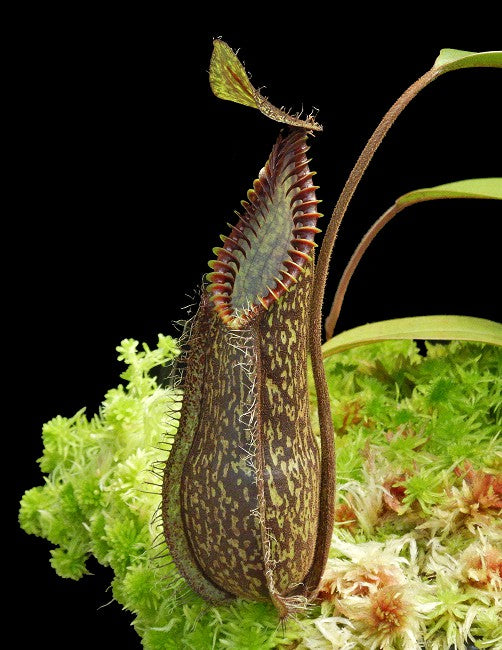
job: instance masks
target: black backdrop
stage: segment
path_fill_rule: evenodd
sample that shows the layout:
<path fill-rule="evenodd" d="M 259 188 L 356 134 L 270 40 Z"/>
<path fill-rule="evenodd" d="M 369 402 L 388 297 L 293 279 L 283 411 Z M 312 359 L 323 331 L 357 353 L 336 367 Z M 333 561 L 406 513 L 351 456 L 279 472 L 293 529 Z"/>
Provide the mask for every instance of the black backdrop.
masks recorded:
<path fill-rule="evenodd" d="M 33 15 L 20 25 L 14 59 L 20 73 L 14 73 L 11 173 L 15 199 L 10 219 L 17 264 L 8 266 L 6 289 L 13 299 L 8 319 L 15 327 L 5 343 L 15 353 L 11 368 L 18 372 L 13 398 L 23 395 L 12 434 L 20 445 L 16 457 L 16 496 L 42 481 L 35 459 L 41 455 L 40 425 L 56 414 L 70 415 L 85 405 L 92 414 L 108 388 L 117 384 L 120 369 L 114 349 L 124 336 L 155 344 L 157 332 L 175 333 L 171 322 L 179 318 L 207 268 L 213 246 L 265 160 L 280 127 L 252 110 L 213 98 L 206 78 L 213 36 L 221 36 L 240 52 L 257 85 L 264 85 L 273 103 L 298 108 L 316 106 L 325 129 L 311 144 L 325 224 L 352 165 L 379 119 L 400 93 L 432 64 L 441 46 L 481 51 L 498 47 L 494 41 L 424 28 L 416 37 L 383 26 L 382 18 L 367 17 L 364 32 L 359 22 L 337 24 L 330 32 L 322 15 L 271 25 L 258 17 L 223 21 L 208 18 L 202 26 L 193 26 L 189 7 L 175 17 L 146 13 L 107 15 Z M 497 319 L 500 243 L 494 232 L 501 205 L 493 201 L 443 201 L 409 208 L 379 236 L 356 273 L 343 308 L 338 331 L 371 321 L 402 316 L 454 313 Z M 465 178 L 500 175 L 500 70 L 467 70 L 446 75 L 423 92 L 399 119 L 377 154 L 347 214 L 334 256 L 329 297 L 351 252 L 370 224 L 401 194 L 412 189 Z M 57 578 L 48 565 L 49 545 L 19 532 L 16 538 L 16 606 L 28 623 L 19 629 L 19 648 L 33 643 L 56 650 L 73 646 L 138 648 L 140 642 L 117 604 L 97 610 L 113 598 L 107 588 L 112 574 L 90 562 L 94 574 L 77 583 Z"/>

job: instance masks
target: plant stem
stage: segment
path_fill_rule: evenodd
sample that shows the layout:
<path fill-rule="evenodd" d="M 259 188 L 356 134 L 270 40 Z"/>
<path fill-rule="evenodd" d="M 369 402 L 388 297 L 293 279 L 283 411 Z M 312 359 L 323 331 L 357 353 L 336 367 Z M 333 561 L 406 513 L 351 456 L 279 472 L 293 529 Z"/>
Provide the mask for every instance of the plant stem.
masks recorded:
<path fill-rule="evenodd" d="M 322 544 L 318 548 L 315 573 L 322 572 L 328 557 L 334 520 L 335 498 L 335 482 L 334 469 L 335 465 L 334 430 L 331 414 L 329 394 L 324 370 L 321 346 L 322 342 L 322 308 L 330 258 L 341 222 L 351 199 L 365 171 L 375 152 L 393 123 L 408 104 L 417 94 L 440 74 L 440 70 L 432 68 L 408 88 L 387 112 L 362 151 L 345 185 L 336 205 L 326 231 L 316 265 L 310 317 L 310 350 L 313 374 L 317 397 L 323 463 L 321 469 L 321 504 L 323 504 L 318 535 L 321 534 Z M 333 463 L 331 471 L 327 465 Z"/>
<path fill-rule="evenodd" d="M 313 298 L 311 318 L 312 332 L 319 330 L 318 339 L 319 347 L 321 343 L 321 333 L 322 309 L 324 294 L 329 268 L 329 264 L 339 227 L 352 197 L 374 154 L 385 136 L 397 118 L 415 96 L 441 73 L 441 69 L 433 68 L 421 77 L 405 91 L 384 116 L 364 148 L 350 174 L 334 209 L 332 217 L 325 233 L 317 262 Z"/>
<path fill-rule="evenodd" d="M 394 204 L 374 223 L 364 236 L 349 261 L 343 273 L 337 288 L 330 312 L 325 322 L 326 339 L 329 340 L 333 335 L 348 285 L 356 268 L 367 249 L 375 237 L 386 224 L 403 209 L 407 206 Z"/>

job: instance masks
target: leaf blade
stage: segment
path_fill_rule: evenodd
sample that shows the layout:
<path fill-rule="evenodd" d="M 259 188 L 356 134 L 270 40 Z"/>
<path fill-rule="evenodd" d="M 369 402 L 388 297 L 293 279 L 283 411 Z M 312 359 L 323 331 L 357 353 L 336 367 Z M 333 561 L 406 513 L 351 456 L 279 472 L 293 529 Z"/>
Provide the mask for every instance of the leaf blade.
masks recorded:
<path fill-rule="evenodd" d="M 468 179 L 440 185 L 428 188 L 421 188 L 407 193 L 399 197 L 395 203 L 401 206 L 407 206 L 419 202 L 428 200 L 452 198 L 465 199 L 489 199 L 502 200 L 502 178 L 490 178 Z"/>
<path fill-rule="evenodd" d="M 371 227 L 363 237 L 353 254 L 342 275 L 328 316 L 325 322 L 326 338 L 330 339 L 336 326 L 346 292 L 351 279 L 357 267 L 368 248 L 379 232 L 396 216 L 406 208 L 415 204 L 432 200 L 457 199 L 489 199 L 502 200 L 502 178 L 482 178 L 463 180 L 427 188 L 421 188 L 407 193 L 399 197 L 394 203 Z"/>
<path fill-rule="evenodd" d="M 433 67 L 442 73 L 459 69 L 475 67 L 494 67 L 498 68 L 502 67 L 502 51 L 473 52 L 460 50 L 448 49 L 442 49 L 435 62 Z"/>
<path fill-rule="evenodd" d="M 437 340 L 462 340 L 479 342 L 502 346 L 502 324 L 485 319 L 464 316 L 446 315 L 436 315 L 394 319 L 367 324 L 346 331 L 332 338 L 322 345 L 323 359 L 339 352 L 363 345 L 389 340 L 410 339 Z"/>

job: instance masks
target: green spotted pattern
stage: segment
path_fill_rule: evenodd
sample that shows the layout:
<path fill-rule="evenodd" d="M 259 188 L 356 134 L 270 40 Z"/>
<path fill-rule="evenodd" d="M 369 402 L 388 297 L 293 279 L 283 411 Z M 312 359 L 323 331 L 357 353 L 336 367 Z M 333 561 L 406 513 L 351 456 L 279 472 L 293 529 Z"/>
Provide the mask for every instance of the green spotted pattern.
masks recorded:
<path fill-rule="evenodd" d="M 251 197 L 254 213 L 246 203 L 249 220 L 243 216 L 225 249 L 221 249 L 209 284 L 203 290 L 201 303 L 189 339 L 180 423 L 164 474 L 163 495 L 163 521 L 166 540 L 175 563 L 193 589 L 210 602 L 221 603 L 234 596 L 255 600 L 272 600 L 282 618 L 306 602 L 316 589 L 318 547 L 322 542 L 318 530 L 321 517 L 321 479 L 323 474 L 320 449 L 311 427 L 307 385 L 308 316 L 313 280 L 312 251 L 318 203 L 305 155 L 305 134 L 294 130 L 284 139 L 281 135 Z M 254 299 L 260 278 L 279 274 L 289 264 L 280 293 L 237 325 L 228 316 L 228 303 L 238 295 L 239 300 Z M 233 258 L 241 263 L 242 277 L 233 284 L 224 282 Z M 249 244 L 242 259 L 235 238 L 238 234 Z M 247 226 L 255 228 L 256 234 L 246 231 Z M 262 223 L 258 213 L 268 216 Z"/>
<path fill-rule="evenodd" d="M 303 587 L 295 588 L 295 584 L 302 583 L 312 563 L 316 542 L 319 502 L 320 453 L 317 440 L 312 431 L 310 420 L 307 383 L 307 324 L 305 316 L 310 298 L 312 273 L 310 264 L 294 289 L 273 306 L 259 325 L 260 339 L 260 393 L 259 404 L 261 427 L 260 445 L 263 453 L 264 507 L 264 524 L 269 533 L 271 541 L 271 560 L 274 566 L 273 576 L 276 590 L 281 596 L 304 592 Z"/>

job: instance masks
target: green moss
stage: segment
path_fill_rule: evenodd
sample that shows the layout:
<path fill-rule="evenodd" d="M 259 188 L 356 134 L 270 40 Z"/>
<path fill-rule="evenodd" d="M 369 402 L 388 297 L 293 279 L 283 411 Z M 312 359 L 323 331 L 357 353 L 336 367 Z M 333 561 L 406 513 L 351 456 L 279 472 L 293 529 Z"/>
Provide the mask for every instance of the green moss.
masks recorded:
<path fill-rule="evenodd" d="M 44 452 L 40 464 L 46 484 L 28 490 L 22 499 L 19 520 L 25 532 L 47 538 L 53 545 L 51 564 L 60 576 L 78 580 L 86 571 L 85 561 L 91 556 L 114 569 L 113 596 L 136 616 L 134 624 L 146 650 L 236 648 L 244 650 L 274 648 L 366 648 L 380 642 L 362 614 L 371 604 L 370 596 L 351 592 L 359 570 L 359 553 L 368 567 L 372 561 L 401 580 L 409 601 L 406 637 L 439 650 L 454 642 L 460 649 L 470 629 L 479 647 L 495 647 L 501 604 L 496 582 L 472 585 L 468 578 L 469 549 L 495 542 L 497 511 L 490 504 L 490 475 L 500 471 L 502 448 L 499 440 L 502 409 L 502 354 L 498 348 L 466 343 L 427 345 L 427 357 L 420 356 L 414 343 L 402 341 L 370 345 L 333 356 L 326 363 L 335 423 L 339 433 L 337 449 L 338 506 L 343 505 L 323 586 L 325 601 L 280 627 L 272 605 L 239 601 L 228 607 L 213 608 L 190 591 L 171 563 L 153 518 L 159 502 L 158 477 L 148 471 L 168 454 L 157 449 L 165 431 L 174 432 L 175 422 L 165 414 L 179 410 L 179 392 L 158 385 L 164 367 L 171 365 L 179 352 L 174 339 L 160 335 L 158 347 L 152 350 L 128 339 L 117 349 L 127 368 L 121 376 L 125 383 L 107 393 L 99 414 L 89 419 L 82 410 L 71 418 L 56 417 L 43 427 Z"/>

